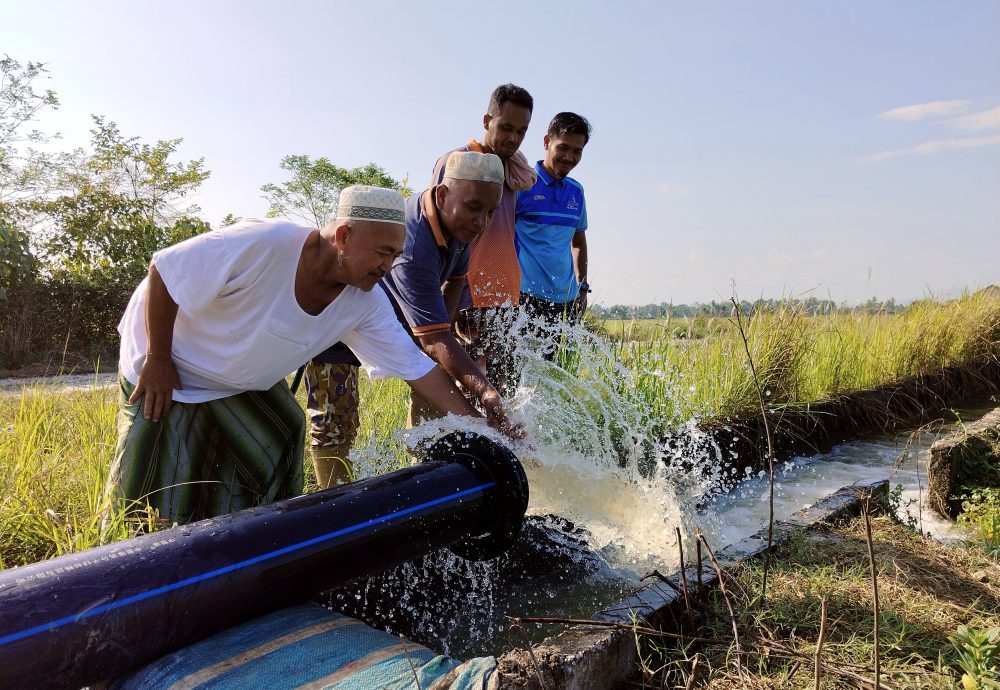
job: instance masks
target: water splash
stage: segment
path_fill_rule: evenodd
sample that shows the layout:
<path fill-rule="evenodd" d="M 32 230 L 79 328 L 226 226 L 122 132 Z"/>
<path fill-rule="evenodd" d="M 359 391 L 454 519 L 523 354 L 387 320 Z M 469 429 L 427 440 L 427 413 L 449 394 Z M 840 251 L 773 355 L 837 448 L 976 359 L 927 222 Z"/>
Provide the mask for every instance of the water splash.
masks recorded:
<path fill-rule="evenodd" d="M 339 595 L 336 604 L 451 653 L 479 653 L 505 641 L 503 616 L 529 613 L 588 617 L 638 584 L 640 575 L 652 568 L 666 569 L 676 565 L 676 526 L 687 536 L 697 505 L 718 486 L 722 450 L 690 420 L 653 418 L 635 375 L 617 360 L 607 342 L 582 327 L 563 323 L 550 327 L 521 313 L 512 328 L 519 335 L 514 352 L 520 382 L 507 407 L 513 419 L 525 423 L 530 438 L 513 444 L 480 421 L 450 415 L 397 433 L 415 456 L 439 438 L 452 431 L 474 431 L 511 446 L 525 468 L 530 484 L 529 524 L 534 532 L 507 555 L 487 563 L 470 563 L 441 551 L 371 581 L 362 591 Z M 360 477 L 391 469 L 396 460 L 369 446 L 351 452 Z M 545 335 L 561 345 L 554 358 L 547 357 Z M 525 572 L 552 554 L 556 556 L 539 572 Z M 532 559 L 518 560 L 518 550 L 534 550 Z"/>
<path fill-rule="evenodd" d="M 539 452 L 525 457 L 533 498 L 528 512 L 558 514 L 588 529 L 592 547 L 603 554 L 613 566 L 639 574 L 653 567 L 669 567 L 676 561 L 675 527 L 687 533 L 698 503 L 717 486 L 721 451 L 691 420 L 654 418 L 636 376 L 617 359 L 607 341 L 577 325 L 559 323 L 551 336 L 563 344 L 555 362 L 547 359 L 538 338 L 528 335 L 520 340 L 516 351 L 522 374 L 512 406 L 530 431 Z M 667 395 L 682 397 L 686 392 L 672 389 Z M 531 334 L 533 324 L 524 324 L 521 331 Z"/>
<path fill-rule="evenodd" d="M 688 387 L 649 386 L 649 381 L 683 381 L 678 372 L 661 372 L 662 362 L 650 357 L 627 370 L 604 340 L 577 326 L 561 324 L 555 334 L 563 345 L 556 362 L 546 358 L 538 337 L 528 334 L 518 340 L 516 354 L 521 382 L 508 404 L 513 417 L 527 426 L 531 439 L 512 446 L 525 467 L 530 486 L 529 518 L 517 547 L 489 563 L 469 563 L 443 551 L 373 579 L 361 588 L 335 594 L 334 606 L 458 657 L 501 652 L 508 648 L 506 616 L 539 615 L 586 617 L 623 597 L 638 584 L 640 575 L 652 567 L 667 570 L 678 564 L 674 529 L 679 527 L 688 547 L 697 526 L 716 551 L 766 525 L 767 474 L 738 468 L 734 451 L 699 430 L 697 419 L 653 417 L 648 395 L 668 395 L 671 402 L 656 409 L 685 410 Z M 838 446 L 829 453 L 808 459 L 795 458 L 778 466 L 775 507 L 777 520 L 858 479 L 885 477 L 900 451 L 896 435 L 870 442 Z M 472 431 L 510 444 L 485 424 L 466 418 L 449 417 L 424 423 L 397 436 L 416 454 L 450 431 Z M 370 446 L 354 453 L 363 476 L 394 468 L 397 460 Z M 921 447 L 913 473 L 917 486 L 904 490 L 903 500 L 920 500 L 919 478 L 927 449 Z M 523 314 L 517 321 L 518 332 L 531 333 Z M 721 489 L 738 483 L 736 491 L 720 496 Z"/>

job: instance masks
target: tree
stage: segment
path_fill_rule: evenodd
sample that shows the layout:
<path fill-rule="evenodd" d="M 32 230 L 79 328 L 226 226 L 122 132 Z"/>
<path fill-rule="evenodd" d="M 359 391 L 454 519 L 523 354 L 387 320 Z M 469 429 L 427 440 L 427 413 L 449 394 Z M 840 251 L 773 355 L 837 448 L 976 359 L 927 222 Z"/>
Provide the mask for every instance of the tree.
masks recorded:
<path fill-rule="evenodd" d="M 41 144 L 53 138 L 36 130 L 24 131 L 44 109 L 57 109 L 59 103 L 54 91 L 35 92 L 35 84 L 47 75 L 43 63 L 28 62 L 24 65 L 6 55 L 0 62 L 0 304 L 7 302 L 15 289 L 32 283 L 38 276 L 38 263 L 31 251 L 27 227 L 31 224 L 25 202 L 40 194 L 50 158 L 32 149 L 30 144 Z"/>
<path fill-rule="evenodd" d="M 399 190 L 407 197 L 411 192 L 406 179 L 400 182 L 391 177 L 379 166 L 374 163 L 352 169 L 340 168 L 324 156 L 311 161 L 308 155 L 287 155 L 280 161 L 280 168 L 290 173 L 290 179 L 280 184 L 265 184 L 260 188 L 270 205 L 267 215 L 271 217 L 286 217 L 300 220 L 314 227 L 324 227 L 334 214 L 341 188 L 357 184 L 363 184 Z"/>
<path fill-rule="evenodd" d="M 199 187 L 210 174 L 204 168 L 203 159 L 179 163 L 170 160 L 182 140 L 162 140 L 153 145 L 141 143 L 137 137 L 125 138 L 114 123 L 94 115 L 91 153 L 80 149 L 61 157 L 56 176 L 56 195 L 33 202 L 32 209 L 45 220 L 40 227 L 43 253 L 52 267 L 84 276 L 100 273 L 116 282 L 134 284 L 145 273 L 153 252 L 208 229 L 208 224 L 195 216 L 199 210 L 196 205 L 183 205 L 184 198 Z"/>
<path fill-rule="evenodd" d="M 13 223 L 7 222 L 0 217 L 0 304 L 4 303 L 12 292 L 17 288 L 33 279 L 37 274 L 37 261 L 30 250 L 29 237 Z"/>
<path fill-rule="evenodd" d="M 41 63 L 22 64 L 6 56 L 0 63 L 0 361 L 6 366 L 33 361 L 50 353 L 105 354 L 116 348 L 116 323 L 136 284 L 145 273 L 154 251 L 209 229 L 195 205 L 185 204 L 185 198 L 209 176 L 202 159 L 185 162 L 175 161 L 179 138 L 148 144 L 123 135 L 115 123 L 95 116 L 91 147 L 66 153 L 43 153 L 33 148 L 54 138 L 29 127 L 45 109 L 59 107 L 54 92 L 37 88 L 47 72 Z"/>
<path fill-rule="evenodd" d="M 60 103 L 54 92 L 48 89 L 40 93 L 35 92 L 34 84 L 45 76 L 47 72 L 42 63 L 29 62 L 24 65 L 6 55 L 0 62 L 0 204 L 7 204 L 22 198 L 36 188 L 43 175 L 48 160 L 47 156 L 32 149 L 30 145 L 43 143 L 55 137 L 33 130 L 25 131 L 25 126 L 34 121 L 44 109 L 57 109 Z"/>

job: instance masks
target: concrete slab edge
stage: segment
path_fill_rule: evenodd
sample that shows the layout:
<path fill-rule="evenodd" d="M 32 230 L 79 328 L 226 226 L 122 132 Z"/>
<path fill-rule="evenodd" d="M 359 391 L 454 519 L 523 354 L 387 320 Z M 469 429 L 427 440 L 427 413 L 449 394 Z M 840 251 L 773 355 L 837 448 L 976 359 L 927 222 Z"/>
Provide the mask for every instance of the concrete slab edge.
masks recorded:
<path fill-rule="evenodd" d="M 936 441 L 931 445 L 927 469 L 928 486 L 927 503 L 935 513 L 954 521 L 962 511 L 961 486 L 970 483 L 996 484 L 996 471 L 983 471 L 983 466 L 1000 468 L 1000 407 L 986 414 L 976 421 L 956 429 L 943 438 Z"/>

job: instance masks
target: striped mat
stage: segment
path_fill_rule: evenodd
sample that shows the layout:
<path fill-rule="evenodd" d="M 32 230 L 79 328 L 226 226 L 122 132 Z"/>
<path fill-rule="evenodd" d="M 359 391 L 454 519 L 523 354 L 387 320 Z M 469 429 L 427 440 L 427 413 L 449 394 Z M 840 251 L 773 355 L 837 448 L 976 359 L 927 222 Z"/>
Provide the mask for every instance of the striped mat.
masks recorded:
<path fill-rule="evenodd" d="M 492 690 L 499 687 L 495 659 L 491 657 L 476 659 L 463 663 L 391 634 L 373 629 L 357 620 L 315 604 L 305 604 L 276 612 L 222 632 L 193 645 L 163 657 L 134 673 L 111 684 L 108 690 L 279 690 L 283 689 L 320 690 L 399 690 L 420 688 L 424 690 Z"/>

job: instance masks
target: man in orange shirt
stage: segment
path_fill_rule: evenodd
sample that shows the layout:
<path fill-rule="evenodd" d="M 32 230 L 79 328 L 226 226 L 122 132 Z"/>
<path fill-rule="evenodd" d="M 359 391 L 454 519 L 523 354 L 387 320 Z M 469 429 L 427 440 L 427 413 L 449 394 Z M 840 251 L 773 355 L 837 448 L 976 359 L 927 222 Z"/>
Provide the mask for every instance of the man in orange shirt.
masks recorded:
<path fill-rule="evenodd" d="M 455 150 L 495 153 L 504 164 L 505 182 L 500 205 L 486 229 L 472 243 L 467 277 L 468 295 L 463 302 L 466 330 L 471 338 L 470 353 L 485 371 L 489 380 L 506 399 L 517 383 L 514 372 L 512 323 L 519 300 L 521 273 L 516 250 L 514 217 L 516 192 L 531 188 L 536 179 L 535 170 L 518 150 L 528 130 L 533 108 L 533 99 L 526 90 L 513 84 L 504 84 L 493 90 L 483 122 L 484 133 L 480 141 L 475 139 Z M 449 152 L 439 158 L 434 169 L 431 185 L 441 183 Z"/>

